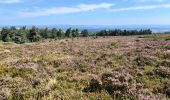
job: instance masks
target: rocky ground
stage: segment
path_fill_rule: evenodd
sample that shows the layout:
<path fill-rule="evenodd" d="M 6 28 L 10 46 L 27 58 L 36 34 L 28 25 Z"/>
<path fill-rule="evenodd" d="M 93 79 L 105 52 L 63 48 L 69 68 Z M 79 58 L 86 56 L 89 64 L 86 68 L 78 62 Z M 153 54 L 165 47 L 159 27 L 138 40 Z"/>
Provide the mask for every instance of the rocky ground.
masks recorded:
<path fill-rule="evenodd" d="M 94 100 L 99 99 L 99 100 L 124 99 L 130 99 L 134 100 L 138 99 L 143 100 L 168 100 L 170 97 L 170 40 L 162 38 L 155 38 L 144 36 L 132 36 L 122 37 L 99 37 L 79 38 L 59 40 L 54 41 L 52 40 L 46 40 L 42 42 L 24 44 L 4 43 L 0 42 L 0 100 L 12 99 L 15 100 L 32 100 L 36 99 L 41 100 L 52 100 L 56 99 L 67 100 L 86 100 L 90 99 Z"/>

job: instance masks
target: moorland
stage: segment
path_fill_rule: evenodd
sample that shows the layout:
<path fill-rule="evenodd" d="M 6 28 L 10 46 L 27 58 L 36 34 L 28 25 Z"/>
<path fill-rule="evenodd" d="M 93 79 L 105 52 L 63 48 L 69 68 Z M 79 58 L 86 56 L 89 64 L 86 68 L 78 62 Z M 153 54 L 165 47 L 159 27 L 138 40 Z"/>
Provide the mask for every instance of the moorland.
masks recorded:
<path fill-rule="evenodd" d="M 145 35 L 123 36 L 87 36 L 70 38 L 54 39 L 44 39 L 40 41 L 23 42 L 21 38 L 17 38 L 17 42 L 6 41 L 0 43 L 0 99 L 3 100 L 39 100 L 53 100 L 57 99 L 62 100 L 102 100 L 123 99 L 138 100 L 136 99 L 145 100 L 168 100 L 170 97 L 170 34 L 163 34 L 161 35 Z M 7 39 L 9 39 L 10 34 Z"/>

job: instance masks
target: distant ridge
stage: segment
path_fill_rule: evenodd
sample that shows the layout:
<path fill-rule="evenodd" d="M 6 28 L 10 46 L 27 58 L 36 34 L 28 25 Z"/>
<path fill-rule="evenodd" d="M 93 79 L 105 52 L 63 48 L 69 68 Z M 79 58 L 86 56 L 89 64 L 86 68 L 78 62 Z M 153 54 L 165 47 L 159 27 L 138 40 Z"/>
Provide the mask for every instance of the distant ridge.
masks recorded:
<path fill-rule="evenodd" d="M 120 29 L 125 30 L 123 29 L 130 30 L 135 30 L 146 29 L 150 29 L 154 32 L 161 32 L 159 33 L 166 32 L 170 32 L 170 25 L 35 25 L 37 27 L 40 28 L 55 28 L 65 30 L 71 27 L 72 28 L 77 28 L 81 30 L 84 29 L 88 29 L 90 31 L 94 32 L 102 30 L 116 29 Z M 0 25 L 0 28 L 5 27 L 16 26 L 17 28 L 20 27 L 25 26 L 29 28 L 32 28 L 30 27 L 34 26 L 34 25 Z"/>

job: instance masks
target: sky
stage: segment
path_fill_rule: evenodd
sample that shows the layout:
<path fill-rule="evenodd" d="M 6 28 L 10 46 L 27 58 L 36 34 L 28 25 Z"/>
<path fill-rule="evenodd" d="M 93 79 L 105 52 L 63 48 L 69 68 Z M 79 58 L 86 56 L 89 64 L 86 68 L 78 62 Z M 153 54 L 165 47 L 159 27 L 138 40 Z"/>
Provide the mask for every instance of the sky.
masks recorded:
<path fill-rule="evenodd" d="M 170 0 L 0 0 L 0 25 L 62 25 L 115 25 L 170 25 Z"/>

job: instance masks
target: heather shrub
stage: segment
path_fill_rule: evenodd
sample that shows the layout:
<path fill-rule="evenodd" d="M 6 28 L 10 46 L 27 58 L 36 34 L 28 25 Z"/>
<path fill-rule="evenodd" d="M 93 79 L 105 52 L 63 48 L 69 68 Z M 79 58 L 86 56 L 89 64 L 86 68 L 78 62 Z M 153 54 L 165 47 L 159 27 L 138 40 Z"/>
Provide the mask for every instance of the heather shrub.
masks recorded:
<path fill-rule="evenodd" d="M 110 94 L 112 95 L 116 89 L 117 88 L 114 84 L 113 85 L 111 81 L 107 81 L 109 82 L 105 82 L 103 85 L 103 88 Z"/>
<path fill-rule="evenodd" d="M 109 73 L 103 73 L 102 76 L 102 80 L 104 80 L 104 79 L 109 77 L 113 77 L 113 74 L 108 72 Z"/>
<path fill-rule="evenodd" d="M 101 85 L 99 85 L 103 88 L 101 89 L 106 91 L 114 98 L 120 99 L 121 98 L 135 98 L 136 96 L 136 94 L 132 95 L 133 92 L 135 92 L 134 85 L 132 77 L 129 73 L 129 70 L 127 68 L 123 67 L 124 68 L 118 68 L 113 70 L 112 72 L 108 73 L 103 73 L 101 76 Z M 97 83 L 100 83 L 98 82 L 97 81 L 96 79 L 96 82 Z M 90 83 L 89 86 L 90 88 Z M 95 92 L 94 90 L 93 92 Z"/>
<path fill-rule="evenodd" d="M 23 68 L 18 69 L 16 68 L 11 68 L 5 71 L 9 72 L 9 75 L 12 77 L 23 77 L 23 78 L 28 76 L 31 75 L 32 75 L 32 76 L 36 74 L 36 73 L 33 69 Z"/>
<path fill-rule="evenodd" d="M 9 97 L 9 99 L 14 100 L 25 100 L 25 98 L 24 94 L 21 93 L 17 91 L 14 91 L 11 97 Z"/>
<path fill-rule="evenodd" d="M 159 66 L 163 66 L 170 67 L 170 62 L 168 61 L 164 61 L 160 63 Z"/>
<path fill-rule="evenodd" d="M 162 67 L 159 67 L 155 69 L 155 73 L 164 78 L 170 78 L 170 68 L 168 67 L 160 66 Z"/>
<path fill-rule="evenodd" d="M 170 53 L 168 53 L 164 55 L 165 60 L 166 59 L 170 59 Z"/>
<path fill-rule="evenodd" d="M 169 97 L 170 99 L 170 87 L 169 86 L 166 90 L 166 94 L 168 98 Z"/>
<path fill-rule="evenodd" d="M 94 79 L 91 79 L 90 84 L 89 82 L 89 86 L 84 89 L 85 92 L 101 92 L 102 88 L 102 87 L 98 80 Z"/>
<path fill-rule="evenodd" d="M 71 40 L 70 38 L 64 39 L 60 41 L 46 40 L 42 42 L 36 43 L 19 44 L 3 43 L 2 46 L 0 44 L 0 85 L 0 100 L 6 100 L 9 98 L 7 97 L 19 99 L 46 100 L 54 100 L 58 99 L 67 100 L 81 100 L 85 99 L 102 100 L 109 100 L 113 99 L 118 100 L 162 100 L 169 100 L 169 71 L 169 58 L 167 54 L 169 51 L 169 41 L 161 40 L 153 41 L 153 39 L 141 39 L 136 36 L 132 36 L 124 37 L 116 36 L 118 37 L 104 37 L 106 38 L 99 37 L 95 39 L 91 38 L 75 38 Z M 113 41 L 119 41 L 118 45 L 114 46 L 110 46 Z"/>
<path fill-rule="evenodd" d="M 166 96 L 170 98 L 170 83 L 168 82 L 164 83 L 165 86 L 164 87 L 164 92 L 166 95 Z"/>
<path fill-rule="evenodd" d="M 146 66 L 147 65 L 152 66 L 156 66 L 158 63 L 157 59 L 152 58 L 152 57 L 141 55 L 139 56 L 135 59 L 135 63 L 136 62 L 138 66 Z"/>

